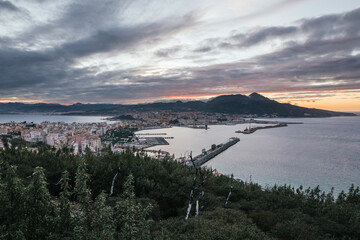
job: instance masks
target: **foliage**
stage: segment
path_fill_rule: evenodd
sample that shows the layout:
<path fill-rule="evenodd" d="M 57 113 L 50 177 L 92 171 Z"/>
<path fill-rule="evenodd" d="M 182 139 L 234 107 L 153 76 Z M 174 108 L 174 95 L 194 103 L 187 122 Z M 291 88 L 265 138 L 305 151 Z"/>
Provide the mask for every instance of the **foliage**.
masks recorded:
<path fill-rule="evenodd" d="M 178 125 L 180 123 L 178 119 L 172 119 L 174 120 L 170 120 L 169 123 L 171 125 Z"/>
<path fill-rule="evenodd" d="M 203 184 L 195 185 L 195 197 L 201 207 L 199 215 L 195 216 L 195 206 L 190 213 L 190 218 L 186 221 L 185 216 L 189 201 L 189 193 L 193 188 L 195 169 L 167 159 L 159 160 L 128 151 L 121 154 L 114 154 L 108 149 L 97 155 L 88 153 L 83 156 L 75 156 L 65 149 L 57 151 L 44 145 L 36 152 L 21 148 L 8 147 L 0 153 L 0 239 L 357 239 L 360 235 L 360 191 L 358 187 L 352 186 L 347 193 L 343 192 L 335 198 L 332 192 L 325 194 L 318 187 L 313 189 L 294 188 L 290 186 L 276 186 L 264 189 L 259 185 L 212 174 L 209 169 L 198 169 L 197 182 L 209 176 Z M 114 179 L 114 193 L 109 197 L 110 188 Z M 226 209 L 225 204 L 231 188 L 231 193 Z"/>
<path fill-rule="evenodd" d="M 123 127 L 124 128 L 119 128 L 107 131 L 106 136 L 105 134 L 102 138 L 102 141 L 105 141 L 113 143 L 123 142 L 124 139 L 128 139 L 128 142 L 134 136 L 134 132 L 135 132 L 139 129 L 135 128 Z"/>
<path fill-rule="evenodd" d="M 150 204 L 144 208 L 141 204 L 136 202 L 135 194 L 133 185 L 134 177 L 130 174 L 126 180 L 124 184 L 124 191 L 122 194 L 122 200 L 117 202 L 115 208 L 117 229 L 120 233 L 120 239 L 149 239 L 150 233 L 150 221 L 147 219 L 152 208 Z"/>

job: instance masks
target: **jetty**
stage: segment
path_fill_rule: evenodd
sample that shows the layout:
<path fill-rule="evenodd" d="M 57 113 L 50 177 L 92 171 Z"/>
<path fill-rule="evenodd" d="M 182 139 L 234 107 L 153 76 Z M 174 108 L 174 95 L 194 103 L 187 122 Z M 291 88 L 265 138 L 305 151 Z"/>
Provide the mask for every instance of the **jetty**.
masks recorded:
<path fill-rule="evenodd" d="M 188 160 L 187 165 L 190 165 L 195 164 L 196 166 L 200 166 L 202 165 L 219 154 L 235 144 L 240 141 L 240 139 L 236 137 L 232 137 L 227 141 L 218 145 L 214 144 L 212 144 L 210 149 L 207 150 L 203 149 L 201 154 L 200 154 L 193 158 L 193 162 L 189 161 Z"/>
<path fill-rule="evenodd" d="M 249 134 L 253 133 L 258 130 L 263 129 L 275 128 L 282 127 L 286 127 L 287 125 L 287 123 L 279 123 L 275 125 L 256 127 L 252 128 L 251 127 L 247 128 L 246 129 L 242 131 L 240 130 L 236 131 L 236 133 Z"/>
<path fill-rule="evenodd" d="M 135 135 L 141 136 L 156 135 L 167 135 L 167 133 L 135 133 Z"/>
<path fill-rule="evenodd" d="M 196 129 L 203 129 L 208 130 L 209 128 L 207 124 L 201 125 L 202 124 L 198 125 L 197 125 L 193 124 L 195 125 L 186 125 L 186 127 Z"/>

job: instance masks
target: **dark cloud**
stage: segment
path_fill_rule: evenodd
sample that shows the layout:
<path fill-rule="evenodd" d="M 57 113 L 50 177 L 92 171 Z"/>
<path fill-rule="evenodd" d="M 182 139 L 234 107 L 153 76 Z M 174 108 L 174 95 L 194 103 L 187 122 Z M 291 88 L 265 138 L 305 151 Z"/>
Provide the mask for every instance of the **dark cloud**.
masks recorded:
<path fill-rule="evenodd" d="M 194 52 L 202 53 L 209 52 L 213 49 L 212 48 L 208 46 L 206 47 L 200 47 L 194 50 Z"/>
<path fill-rule="evenodd" d="M 323 39 L 328 39 L 339 38 L 350 35 L 352 36 L 360 34 L 359 22 L 360 24 L 360 9 L 355 9 L 355 10 L 348 12 L 344 14 L 336 15 L 337 14 L 323 16 L 318 18 L 306 19 L 302 20 L 299 30 L 305 33 L 310 34 L 309 38 L 318 40 Z"/>
<path fill-rule="evenodd" d="M 42 52 L 38 51 L 24 51 L 16 49 L 4 49 L 0 51 L 0 71 L 1 75 L 0 82 L 0 92 L 5 94 L 16 89 L 22 89 L 26 91 L 30 88 L 36 89 L 41 85 L 47 87 L 52 86 L 54 82 L 60 82 L 67 77 L 73 77 L 70 73 L 76 71 L 69 67 L 70 62 L 56 54 L 54 51 L 46 51 Z"/>
<path fill-rule="evenodd" d="M 155 55 L 159 57 L 170 57 L 172 56 L 181 50 L 182 50 L 183 47 L 181 46 L 174 46 L 170 48 L 164 48 L 160 49 L 155 52 Z"/>
<path fill-rule="evenodd" d="M 8 1 L 6 1 L 0 0 L 0 12 L 3 11 L 17 12 L 21 10 L 12 3 Z"/>
<path fill-rule="evenodd" d="M 210 52 L 210 51 L 218 49 L 229 49 L 246 48 L 254 46 L 272 40 L 277 39 L 288 38 L 300 32 L 298 27 L 294 26 L 285 27 L 281 27 L 277 26 L 278 27 L 269 27 L 259 28 L 246 33 L 235 34 L 225 38 L 214 38 L 203 40 L 200 46 L 193 50 L 193 52 L 198 53 Z"/>
<path fill-rule="evenodd" d="M 30 50 L 12 47 L 0 46 L 0 92 L 1 96 L 25 96 L 32 95 L 30 98 L 38 97 L 63 99 L 75 99 L 84 100 L 90 96 L 89 94 L 96 92 L 98 94 L 104 87 L 98 85 L 104 81 L 98 76 L 106 77 L 109 81 L 112 78 L 120 79 L 123 72 L 110 72 L 105 76 L 104 74 L 93 77 L 99 69 L 84 68 L 82 69 L 74 68 L 73 65 L 77 58 L 88 56 L 94 54 L 119 54 L 133 48 L 146 45 L 150 45 L 179 32 L 191 26 L 196 20 L 194 14 L 189 14 L 179 18 L 166 19 L 162 21 L 143 24 L 130 27 L 120 27 L 99 31 L 94 34 L 72 42 L 67 42 L 53 48 L 46 48 L 43 50 Z M 3 38 L 0 41 L 11 45 L 11 40 Z M 114 91 L 115 87 L 109 85 L 109 91 Z M 84 86 L 88 86 L 91 91 L 87 90 Z M 102 92 L 107 96 L 107 90 Z M 134 76 L 124 76 L 125 78 Z M 116 90 L 121 90 L 119 86 Z M 101 97 L 99 94 L 99 101 Z"/>
<path fill-rule="evenodd" d="M 161 42 L 196 24 L 197 17 L 193 14 L 133 25 L 115 25 L 100 12 L 105 12 L 109 18 L 115 16 L 114 9 L 125 9 L 130 2 L 122 1 L 113 9 L 107 5 L 116 1 L 111 1 L 103 3 L 93 2 L 93 6 L 80 2 L 68 7 L 64 16 L 45 25 L 35 27 L 17 39 L 0 38 L 0 97 L 10 97 L 19 96 L 23 98 L 65 102 L 73 101 L 94 102 L 118 102 L 158 98 L 165 96 L 233 93 L 239 91 L 251 92 L 327 90 L 339 90 L 360 89 L 360 9 L 346 13 L 301 20 L 292 26 L 280 26 L 258 28 L 245 33 L 235 34 L 222 38 L 206 39 L 193 48 L 177 45 L 166 49 Z M 150 64 L 136 68 L 120 68 L 116 70 L 105 70 L 94 67 L 73 67 L 79 59 L 96 54 L 106 57 L 110 55 L 118 55 L 136 50 L 141 54 L 143 49 L 154 46 L 158 49 L 153 55 L 154 59 L 175 56 L 186 52 L 190 54 L 189 59 L 206 62 L 207 58 L 196 58 L 200 56 L 215 58 L 218 51 L 240 51 L 275 39 L 279 39 L 283 44 L 272 52 L 241 61 L 231 60 L 227 63 L 209 65 L 202 67 L 183 67 L 159 71 Z M 66 33 L 64 39 L 49 46 L 35 50 L 22 44 L 29 36 L 29 42 L 36 42 L 49 37 L 55 41 L 62 33 Z M 93 16 L 86 14 L 87 9 L 92 12 Z M 95 21 L 97 14 L 103 16 Z M 150 75 L 142 72 L 156 72 Z M 282 4 L 290 4 L 288 0 Z"/>
<path fill-rule="evenodd" d="M 289 40 L 277 51 L 239 62 L 215 65 L 210 65 L 206 67 L 187 69 L 191 74 L 191 80 L 184 79 L 175 83 L 180 90 L 184 80 L 188 82 L 188 89 L 199 94 L 203 92 L 204 86 L 210 86 L 205 88 L 208 93 L 216 93 L 220 87 L 228 86 L 230 92 L 237 88 L 263 92 L 280 91 L 325 90 L 339 90 L 360 89 L 360 36 L 359 31 L 360 27 L 360 8 L 347 13 L 320 17 L 312 19 L 302 20 L 298 26 L 294 26 L 278 28 L 270 27 L 250 32 L 241 36 L 237 35 L 228 38 L 238 40 L 237 45 L 233 44 L 231 48 L 238 47 L 243 48 L 252 44 L 257 44 L 272 38 L 277 37 L 286 39 L 289 35 L 298 34 L 305 38 L 300 41 Z M 211 41 L 205 40 L 211 47 L 207 48 L 203 46 L 198 47 L 206 52 L 213 48 L 214 43 L 218 44 L 224 39 L 211 39 Z M 226 88 L 222 90 L 226 93 Z"/>
<path fill-rule="evenodd" d="M 300 20 L 298 25 L 282 27 L 278 26 L 274 27 L 265 27 L 257 29 L 244 33 L 235 34 L 225 38 L 213 38 L 204 40 L 199 47 L 194 50 L 196 52 L 207 52 L 200 50 L 228 49 L 245 48 L 250 47 L 276 39 L 287 41 L 291 43 L 289 39 L 293 39 L 297 36 L 305 37 L 308 42 L 327 40 L 340 40 L 357 36 L 360 34 L 360 9 L 356 9 L 344 14 L 338 14 L 328 15 L 316 18 L 306 19 Z M 348 49 L 352 49 L 349 46 Z"/>
<path fill-rule="evenodd" d="M 110 51 L 115 52 L 119 50 L 127 49 L 133 46 L 147 41 L 147 43 L 153 43 L 157 40 L 171 35 L 186 28 L 194 23 L 195 19 L 192 15 L 187 15 L 180 19 L 172 20 L 140 25 L 135 27 L 119 28 L 111 29 L 104 31 L 100 31 L 95 34 L 80 40 L 62 45 L 59 51 L 64 51 L 68 54 L 77 57 L 81 57 L 96 53 L 108 52 Z"/>
<path fill-rule="evenodd" d="M 247 47 L 258 44 L 267 40 L 280 37 L 287 36 L 296 32 L 298 28 L 291 26 L 293 27 L 269 27 L 265 28 L 246 34 L 239 34 L 232 37 L 231 38 L 239 42 L 236 46 L 243 47 Z"/>
<path fill-rule="evenodd" d="M 39 44 L 39 41 L 43 41 L 53 46 L 59 44 L 74 42 L 97 34 L 102 31 L 107 31 L 115 26 L 118 26 L 121 21 L 120 15 L 129 8 L 130 4 L 138 2 L 138 0 L 131 1 L 127 0 L 106 0 L 102 1 L 96 0 L 88 0 L 86 1 L 74 1 L 64 2 L 65 6 L 60 7 L 59 12 L 54 12 L 53 18 L 43 23 L 34 24 L 18 38 L 21 39 L 29 45 L 34 45 Z M 53 1 L 37 0 L 37 1 L 42 8 L 53 5 Z"/>

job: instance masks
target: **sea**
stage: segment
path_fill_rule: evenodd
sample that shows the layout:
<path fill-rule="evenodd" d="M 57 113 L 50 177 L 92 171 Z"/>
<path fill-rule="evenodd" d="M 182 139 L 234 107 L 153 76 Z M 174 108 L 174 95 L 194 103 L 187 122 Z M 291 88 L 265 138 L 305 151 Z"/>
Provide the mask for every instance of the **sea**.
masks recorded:
<path fill-rule="evenodd" d="M 290 185 L 296 188 L 300 186 L 313 188 L 319 186 L 321 190 L 329 193 L 333 187 L 335 196 L 343 190 L 347 192 L 351 185 L 360 186 L 360 116 L 355 117 L 305 118 L 268 119 L 277 121 L 294 122 L 300 122 L 304 124 L 290 124 L 286 127 L 259 130 L 252 134 L 235 133 L 236 130 L 244 130 L 249 124 L 227 125 L 211 125 L 208 130 L 176 127 L 166 129 L 148 130 L 142 131 L 142 133 L 166 133 L 168 137 L 174 137 L 174 139 L 167 139 L 170 145 L 158 146 L 150 148 L 156 150 L 161 149 L 175 155 L 175 157 L 187 156 L 191 153 L 194 157 L 201 153 L 202 149 L 209 149 L 212 144 L 218 144 L 224 142 L 231 137 L 239 137 L 240 141 L 205 164 L 206 167 L 215 169 L 220 173 L 228 175 L 233 174 L 235 178 L 250 182 L 258 183 L 264 187 L 271 187 L 275 185 Z"/>
<path fill-rule="evenodd" d="M 109 120 L 106 119 L 110 116 L 77 116 L 55 115 L 51 115 L 29 114 L 0 114 L 0 123 L 5 123 L 13 121 L 14 122 L 23 122 L 25 121 L 29 123 L 33 122 L 34 123 L 40 123 L 45 121 L 54 122 L 60 122 L 71 123 L 75 122 L 82 123 L 87 123 L 108 122 L 113 122 Z"/>
<path fill-rule="evenodd" d="M 165 133 L 167 137 L 175 137 L 167 140 L 169 145 L 156 146 L 149 149 L 168 151 L 176 157 L 187 156 L 191 153 L 193 157 L 201 153 L 202 149 L 209 149 L 212 144 L 218 144 L 226 141 L 231 137 L 239 137 L 240 141 L 205 164 L 205 167 L 216 169 L 220 173 L 228 175 L 233 174 L 235 178 L 250 182 L 255 182 L 264 187 L 271 187 L 275 185 L 290 185 L 296 188 L 300 186 L 313 188 L 319 185 L 321 190 L 329 193 L 333 187 L 335 196 L 343 190 L 346 192 L 353 183 L 356 187 L 360 185 L 360 117 L 307 118 L 265 119 L 289 122 L 300 122 L 304 124 L 290 124 L 286 127 L 259 130 L 252 134 L 234 133 L 238 130 L 244 130 L 249 124 L 225 125 L 210 125 L 208 130 L 179 127 L 166 128 L 140 131 L 140 133 Z M 13 121 L 18 122 L 24 121 L 38 123 L 45 121 L 64 122 L 70 123 L 75 122 L 109 122 L 106 116 L 67 116 L 19 114 L 15 115 L 7 114 L 0 114 L 0 123 Z"/>

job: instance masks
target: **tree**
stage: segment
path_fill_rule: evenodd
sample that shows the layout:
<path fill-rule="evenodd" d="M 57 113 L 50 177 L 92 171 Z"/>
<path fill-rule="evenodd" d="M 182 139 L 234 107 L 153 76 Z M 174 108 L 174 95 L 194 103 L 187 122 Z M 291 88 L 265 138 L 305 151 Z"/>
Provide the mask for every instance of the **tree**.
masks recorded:
<path fill-rule="evenodd" d="M 62 191 L 60 194 L 59 215 L 59 229 L 63 236 L 70 236 L 73 226 L 74 222 L 72 217 L 73 211 L 72 206 L 69 199 L 70 199 L 71 194 L 69 182 L 69 173 L 68 171 L 64 171 L 62 175 L 61 181 L 61 185 Z"/>
<path fill-rule="evenodd" d="M 124 191 L 122 195 L 122 200 L 117 202 L 115 208 L 115 215 L 117 218 L 117 230 L 119 230 L 119 238 L 122 239 L 132 240 L 135 239 L 150 239 L 150 220 L 147 219 L 152 208 L 150 204 L 144 207 L 139 203 L 136 202 L 134 188 L 134 178 L 131 173 L 126 180 L 124 184 Z"/>
<path fill-rule="evenodd" d="M 25 197 L 24 192 L 25 188 L 22 183 L 22 182 L 16 175 L 16 168 L 12 166 L 7 166 L 5 173 L 5 178 L 0 180 L 0 205 L 1 209 L 0 214 L 0 239 L 21 239 L 25 236 L 23 232 L 26 228 L 26 225 L 24 217 L 25 215 L 25 208 L 26 208 L 24 196 Z"/>
<path fill-rule="evenodd" d="M 88 180 L 89 182 L 90 177 L 87 171 L 86 163 L 83 161 L 84 162 L 80 163 L 77 169 L 76 176 L 74 191 L 77 200 L 80 206 L 76 213 L 77 213 L 77 219 L 81 224 L 79 225 L 85 229 L 90 229 L 92 215 L 91 210 L 91 202 L 92 204 L 91 195 L 91 191 L 88 185 Z"/>
<path fill-rule="evenodd" d="M 26 206 L 25 216 L 24 216 L 26 223 L 26 231 L 25 235 L 27 239 L 45 239 L 51 233 L 55 232 L 56 228 L 56 221 L 57 215 L 55 211 L 55 206 L 52 200 L 49 192 L 47 186 L 46 177 L 45 179 L 44 169 L 40 167 L 36 167 L 32 176 L 32 180 L 26 190 L 25 202 Z"/>
<path fill-rule="evenodd" d="M 106 198 L 104 191 L 97 196 L 93 205 L 93 217 L 91 223 L 91 231 L 90 235 L 88 239 L 101 240 L 109 240 L 114 239 L 115 235 L 115 229 L 113 217 L 113 209 L 105 204 Z"/>

